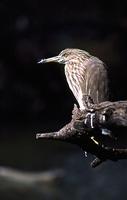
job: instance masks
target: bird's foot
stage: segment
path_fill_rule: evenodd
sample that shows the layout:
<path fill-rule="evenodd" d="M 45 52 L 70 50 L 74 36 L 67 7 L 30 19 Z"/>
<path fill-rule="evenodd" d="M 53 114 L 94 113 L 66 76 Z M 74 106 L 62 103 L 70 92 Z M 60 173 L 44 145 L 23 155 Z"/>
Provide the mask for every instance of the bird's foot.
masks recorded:
<path fill-rule="evenodd" d="M 92 129 L 96 128 L 95 121 L 95 113 L 88 112 L 86 115 L 86 117 L 84 121 L 84 123 L 88 129 Z M 116 139 L 113 135 L 111 131 L 110 130 L 106 128 L 101 128 L 100 126 L 101 133 L 102 135 L 109 136 L 111 138 Z"/>
<path fill-rule="evenodd" d="M 93 129 L 94 127 L 94 125 L 95 113 L 88 112 L 86 115 L 86 118 L 84 122 L 87 127 Z"/>

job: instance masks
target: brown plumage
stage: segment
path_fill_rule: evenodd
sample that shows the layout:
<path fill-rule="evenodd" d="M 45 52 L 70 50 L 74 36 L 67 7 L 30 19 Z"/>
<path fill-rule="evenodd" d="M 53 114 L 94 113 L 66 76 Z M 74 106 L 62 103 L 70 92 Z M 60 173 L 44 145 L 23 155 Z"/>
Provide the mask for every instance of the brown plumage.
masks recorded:
<path fill-rule="evenodd" d="M 91 55 L 87 52 L 83 50 L 77 49 L 65 49 L 57 56 L 50 58 L 46 59 L 42 59 L 39 63 L 52 62 L 58 62 L 64 64 L 65 64 L 65 72 L 66 78 L 70 88 L 79 104 L 81 110 L 82 110 L 86 109 L 87 104 L 86 106 L 85 99 L 86 97 L 90 96 L 94 103 L 97 103 L 102 102 L 108 100 L 108 84 L 107 71 L 104 63 L 99 59 L 98 58 Z"/>

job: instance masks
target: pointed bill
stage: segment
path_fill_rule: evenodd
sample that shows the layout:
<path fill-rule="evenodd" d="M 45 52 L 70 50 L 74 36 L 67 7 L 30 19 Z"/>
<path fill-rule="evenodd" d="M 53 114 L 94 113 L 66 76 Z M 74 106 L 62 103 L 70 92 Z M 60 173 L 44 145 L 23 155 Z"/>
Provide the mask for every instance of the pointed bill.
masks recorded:
<path fill-rule="evenodd" d="M 44 63 L 44 60 L 46 59 L 42 59 L 36 63 L 39 63 L 37 64 Z"/>
<path fill-rule="evenodd" d="M 56 56 L 54 57 L 49 58 L 45 59 L 41 59 L 38 63 L 37 61 L 38 64 L 43 63 L 54 62 L 58 62 L 60 58 L 59 56 Z"/>

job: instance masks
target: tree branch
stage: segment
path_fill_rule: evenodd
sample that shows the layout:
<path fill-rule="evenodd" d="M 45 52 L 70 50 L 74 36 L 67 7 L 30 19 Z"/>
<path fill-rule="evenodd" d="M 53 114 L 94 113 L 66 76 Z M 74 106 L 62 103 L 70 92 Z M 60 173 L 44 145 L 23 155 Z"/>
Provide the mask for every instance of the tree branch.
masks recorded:
<path fill-rule="evenodd" d="M 73 111 L 72 112 L 72 118 L 71 122 L 64 126 L 63 128 L 56 132 L 46 133 L 40 133 L 36 134 L 36 139 L 42 138 L 44 139 L 59 140 L 72 143 L 78 145 L 85 151 L 89 152 L 97 157 L 94 160 L 91 164 L 92 167 L 95 167 L 107 160 L 118 161 L 116 160 L 123 159 L 127 159 L 127 149 L 125 148 L 117 148 L 116 143 L 116 139 L 117 141 L 117 145 L 120 145 L 119 141 L 120 133 L 122 130 L 122 134 L 127 132 L 127 101 L 109 102 L 108 100 L 107 102 L 103 102 L 99 104 L 92 104 L 90 108 L 88 110 L 84 111 L 79 110 L 75 104 Z M 106 144 L 105 140 L 109 140 Z"/>

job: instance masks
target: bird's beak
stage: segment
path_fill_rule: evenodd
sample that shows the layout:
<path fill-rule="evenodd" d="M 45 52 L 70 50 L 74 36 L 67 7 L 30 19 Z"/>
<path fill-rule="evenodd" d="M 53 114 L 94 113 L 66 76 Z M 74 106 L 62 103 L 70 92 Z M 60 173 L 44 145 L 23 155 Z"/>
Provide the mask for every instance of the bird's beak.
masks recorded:
<path fill-rule="evenodd" d="M 38 64 L 42 63 L 55 62 L 59 62 L 60 58 L 60 56 L 56 56 L 54 57 L 53 57 L 45 59 L 41 59 L 38 63 Z"/>

